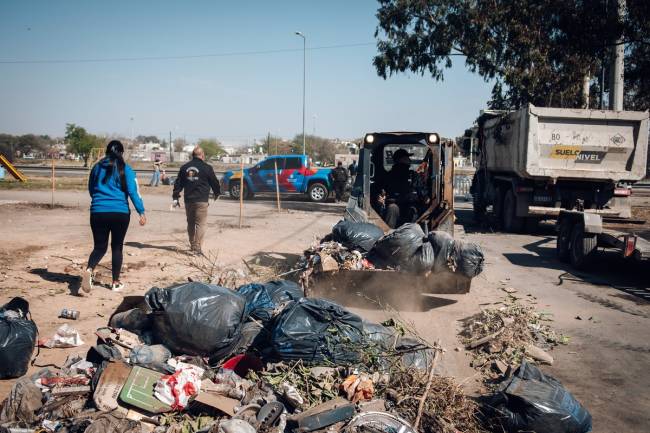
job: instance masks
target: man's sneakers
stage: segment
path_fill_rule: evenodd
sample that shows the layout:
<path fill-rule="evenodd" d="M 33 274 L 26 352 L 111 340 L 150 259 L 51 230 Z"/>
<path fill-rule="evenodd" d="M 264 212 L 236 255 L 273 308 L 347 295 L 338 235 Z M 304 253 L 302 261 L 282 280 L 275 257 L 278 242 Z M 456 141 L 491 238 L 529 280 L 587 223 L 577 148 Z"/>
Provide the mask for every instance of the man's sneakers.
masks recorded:
<path fill-rule="evenodd" d="M 111 288 L 112 291 L 116 292 L 120 292 L 124 289 L 125 285 L 121 282 L 113 282 Z"/>
<path fill-rule="evenodd" d="M 86 269 L 82 274 L 81 288 L 84 292 L 89 293 L 90 293 L 93 287 L 93 279 L 94 277 L 92 269 Z"/>

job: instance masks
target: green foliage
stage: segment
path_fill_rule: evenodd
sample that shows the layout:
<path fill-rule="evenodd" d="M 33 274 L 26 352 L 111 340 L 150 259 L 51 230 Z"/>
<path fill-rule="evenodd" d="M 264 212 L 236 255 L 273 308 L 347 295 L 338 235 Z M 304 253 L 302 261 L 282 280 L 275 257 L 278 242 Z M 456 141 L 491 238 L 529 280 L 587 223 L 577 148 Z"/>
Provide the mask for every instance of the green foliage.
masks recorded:
<path fill-rule="evenodd" d="M 0 134 L 0 153 L 2 153 L 11 159 L 16 154 L 24 155 L 33 154 L 40 154 L 45 153 L 54 142 L 48 135 L 43 135 L 27 134 L 20 136 L 16 136 L 9 134 Z"/>
<path fill-rule="evenodd" d="M 103 143 L 103 139 L 87 132 L 84 128 L 71 123 L 66 125 L 66 132 L 65 137 L 68 152 L 74 153 L 80 155 L 84 161 L 84 166 L 87 167 L 90 154 L 93 148 L 101 148 Z"/>
<path fill-rule="evenodd" d="M 334 142 L 330 139 L 313 135 L 305 134 L 306 152 L 315 162 L 320 162 L 324 165 L 333 165 L 336 152 L 337 153 L 347 153 L 347 149 L 343 144 Z M 302 143 L 303 143 L 302 134 L 297 134 L 292 141 L 291 146 L 292 153 L 301 154 L 303 150 Z"/>
<path fill-rule="evenodd" d="M 221 144 L 218 140 L 214 139 L 199 139 L 198 146 L 202 147 L 205 153 L 206 160 L 208 160 L 214 156 L 218 156 L 217 157 L 226 153 Z"/>
<path fill-rule="evenodd" d="M 580 107 L 582 79 L 585 75 L 598 77 L 603 59 L 610 57 L 614 40 L 622 35 L 627 42 L 629 81 L 628 102 L 636 107 L 648 107 L 647 103 L 650 74 L 648 67 L 648 45 L 650 38 L 648 19 L 650 6 L 648 0 L 627 0 L 628 8 L 623 22 L 619 22 L 615 10 L 616 0 L 609 0 L 610 10 L 606 13 L 605 0 L 497 0 L 489 2 L 469 0 L 424 0 L 418 1 L 381 0 L 377 14 L 379 23 L 375 34 L 379 52 L 373 62 L 379 75 L 384 78 L 396 73 L 408 71 L 421 74 L 429 74 L 436 80 L 444 80 L 444 70 L 451 67 L 453 55 L 462 55 L 469 70 L 478 74 L 487 81 L 495 81 L 490 105 L 494 108 L 511 108 L 530 103 L 540 106 Z"/>

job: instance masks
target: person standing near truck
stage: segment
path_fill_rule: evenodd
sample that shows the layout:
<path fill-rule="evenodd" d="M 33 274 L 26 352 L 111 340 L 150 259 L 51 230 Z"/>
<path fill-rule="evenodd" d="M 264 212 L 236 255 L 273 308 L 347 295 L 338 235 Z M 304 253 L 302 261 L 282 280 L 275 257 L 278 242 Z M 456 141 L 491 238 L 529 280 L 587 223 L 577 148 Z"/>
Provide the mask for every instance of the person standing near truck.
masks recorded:
<path fill-rule="evenodd" d="M 81 289 L 85 292 L 90 292 L 93 286 L 94 270 L 107 251 L 109 234 L 111 239 L 112 267 L 112 291 L 121 291 L 125 286 L 120 280 L 120 275 L 123 257 L 122 253 L 125 236 L 129 226 L 130 218 L 129 197 L 140 217 L 139 222 L 142 226 L 146 224 L 144 204 L 138 190 L 137 182 L 135 173 L 130 166 L 126 164 L 123 158 L 124 148 L 120 141 L 114 140 L 107 145 L 106 156 L 93 167 L 89 176 L 88 189 L 92 200 L 90 210 L 90 224 L 93 236 L 94 248 L 89 257 L 87 268 L 82 275 Z"/>
<path fill-rule="evenodd" d="M 338 160 L 337 167 L 332 170 L 331 175 L 331 180 L 334 188 L 335 194 L 335 201 L 338 202 L 342 201 L 345 188 L 347 184 L 348 178 L 348 174 L 347 170 L 343 166 L 343 162 Z"/>
<path fill-rule="evenodd" d="M 210 189 L 212 190 L 216 199 L 220 194 L 220 185 L 212 167 L 204 161 L 205 154 L 202 148 L 197 146 L 192 151 L 193 159 L 181 167 L 174 185 L 173 194 L 173 206 L 180 207 L 179 200 L 181 191 L 185 190 L 184 197 L 188 235 L 192 254 L 202 254 L 202 244 L 205 233 Z"/>

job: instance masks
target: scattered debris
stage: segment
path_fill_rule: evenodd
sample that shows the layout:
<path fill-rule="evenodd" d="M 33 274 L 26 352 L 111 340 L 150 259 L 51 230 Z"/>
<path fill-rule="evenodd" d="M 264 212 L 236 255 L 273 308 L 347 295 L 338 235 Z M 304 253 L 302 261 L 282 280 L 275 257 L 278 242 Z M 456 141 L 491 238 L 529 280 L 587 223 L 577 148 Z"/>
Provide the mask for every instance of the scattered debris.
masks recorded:
<path fill-rule="evenodd" d="M 508 296 L 503 301 L 501 307 L 484 309 L 477 315 L 464 320 L 461 337 L 467 349 L 472 351 L 473 357 L 471 364 L 474 368 L 481 371 L 488 382 L 499 379 L 504 375 L 503 371 L 518 365 L 524 360 L 540 362 L 549 364 L 553 364 L 553 358 L 547 351 L 557 345 L 568 343 L 568 337 L 556 333 L 548 324 L 550 320 L 547 314 L 539 312 L 529 306 L 525 306 L 512 296 Z M 498 368 L 492 367 L 498 362 Z"/>

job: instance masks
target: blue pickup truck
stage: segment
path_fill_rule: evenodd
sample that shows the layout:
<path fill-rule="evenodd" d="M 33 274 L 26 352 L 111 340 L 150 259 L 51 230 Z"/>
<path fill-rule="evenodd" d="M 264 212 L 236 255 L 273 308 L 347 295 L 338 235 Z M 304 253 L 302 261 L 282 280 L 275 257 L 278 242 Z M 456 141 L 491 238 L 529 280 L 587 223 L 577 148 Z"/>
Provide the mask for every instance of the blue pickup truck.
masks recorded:
<path fill-rule="evenodd" d="M 308 157 L 304 155 L 275 155 L 267 158 L 252 167 L 244 169 L 244 198 L 249 198 L 258 193 L 276 193 L 276 175 L 275 171 L 277 166 L 277 181 L 280 193 L 306 194 L 311 201 L 322 202 L 327 199 L 332 188 L 329 174 L 332 169 L 312 167 Z M 228 190 L 232 199 L 239 199 L 240 195 L 241 170 L 226 172 L 222 181 L 223 191 Z"/>

